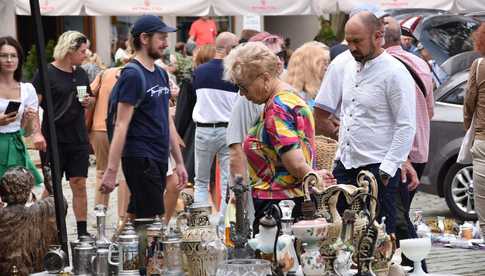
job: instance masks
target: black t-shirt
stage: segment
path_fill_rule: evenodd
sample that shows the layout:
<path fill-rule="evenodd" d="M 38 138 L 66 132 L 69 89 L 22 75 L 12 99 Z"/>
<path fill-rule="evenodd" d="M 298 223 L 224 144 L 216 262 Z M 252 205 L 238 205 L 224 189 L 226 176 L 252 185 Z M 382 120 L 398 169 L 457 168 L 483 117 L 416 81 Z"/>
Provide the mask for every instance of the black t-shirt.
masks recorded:
<path fill-rule="evenodd" d="M 87 86 L 87 92 L 91 95 L 90 85 L 87 73 L 81 67 L 77 67 L 75 71 L 71 72 L 62 71 L 51 64 L 47 65 L 47 73 L 50 86 L 54 109 L 56 130 L 58 143 L 63 144 L 88 145 L 88 133 L 85 124 L 84 109 L 78 100 L 76 86 Z M 44 92 L 40 84 L 40 77 L 37 71 L 32 82 L 36 89 L 37 93 L 44 96 Z M 43 113 L 42 131 L 44 136 L 49 139 L 47 128 L 47 112 Z M 43 99 L 40 105 L 46 111 L 46 101 Z"/>

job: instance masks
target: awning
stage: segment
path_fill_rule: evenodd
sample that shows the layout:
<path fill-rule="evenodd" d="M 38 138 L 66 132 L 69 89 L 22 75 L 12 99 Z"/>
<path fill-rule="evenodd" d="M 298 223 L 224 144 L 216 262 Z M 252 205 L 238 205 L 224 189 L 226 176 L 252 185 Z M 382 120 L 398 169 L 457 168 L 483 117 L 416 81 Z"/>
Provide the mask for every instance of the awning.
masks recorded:
<path fill-rule="evenodd" d="M 99 0 L 83 0 L 85 4 L 86 12 L 89 15 L 106 15 L 119 16 L 117 15 L 134 16 L 147 14 L 164 15 L 193 16 L 203 16 L 209 14 L 210 6 L 210 1 L 206 0 L 119 0 L 113 1 L 105 0 L 107 1 Z"/>
<path fill-rule="evenodd" d="M 453 11 L 454 5 L 455 0 L 398 0 L 366 0 L 365 3 L 372 3 L 378 5 L 383 10 L 389 9 L 414 8 L 441 9 L 449 11 Z M 338 9 L 349 14 L 353 7 L 357 6 L 364 2 L 361 0 L 338 0 Z M 478 1 L 462 0 L 462 2 L 476 2 Z M 326 0 L 319 0 L 324 1 Z"/>
<path fill-rule="evenodd" d="M 230 16 L 231 15 L 304 15 L 315 14 L 312 10 L 312 0 L 297 0 L 299 1 L 291 0 L 212 0 L 213 4 L 213 8 L 216 15 Z"/>
<path fill-rule="evenodd" d="M 40 9 L 41 15 L 50 16 L 73 15 L 80 15 L 83 4 L 84 1 L 74 0 L 39 0 Z M 16 0 L 16 15 L 30 15 L 30 4 L 29 0 Z"/>
<path fill-rule="evenodd" d="M 455 10 L 460 13 L 464 13 L 481 12 L 485 11 L 485 1 L 480 1 L 474 0 L 476 1 L 468 0 L 455 0 Z"/>

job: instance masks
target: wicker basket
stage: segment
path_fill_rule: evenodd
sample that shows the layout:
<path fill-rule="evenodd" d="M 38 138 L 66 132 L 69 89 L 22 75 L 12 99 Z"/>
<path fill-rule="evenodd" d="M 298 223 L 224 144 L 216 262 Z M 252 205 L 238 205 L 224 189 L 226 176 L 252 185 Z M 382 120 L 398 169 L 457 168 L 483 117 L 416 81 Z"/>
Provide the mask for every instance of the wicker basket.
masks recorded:
<path fill-rule="evenodd" d="M 330 138 L 320 135 L 315 136 L 316 156 L 316 163 L 317 169 L 325 169 L 331 171 L 333 170 L 333 165 L 338 145 L 338 142 Z"/>

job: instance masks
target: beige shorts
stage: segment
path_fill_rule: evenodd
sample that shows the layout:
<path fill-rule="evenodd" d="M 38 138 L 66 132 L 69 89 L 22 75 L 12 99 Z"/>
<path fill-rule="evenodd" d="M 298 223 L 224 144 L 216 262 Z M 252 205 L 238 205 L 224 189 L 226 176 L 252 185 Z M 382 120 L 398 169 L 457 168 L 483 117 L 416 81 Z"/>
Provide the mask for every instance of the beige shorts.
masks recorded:
<path fill-rule="evenodd" d="M 96 171 L 105 171 L 108 163 L 109 149 L 110 146 L 107 134 L 107 132 L 103 131 L 90 131 L 90 141 L 93 148 L 96 159 Z M 118 172 L 117 181 L 125 181 L 124 175 L 120 165 Z"/>

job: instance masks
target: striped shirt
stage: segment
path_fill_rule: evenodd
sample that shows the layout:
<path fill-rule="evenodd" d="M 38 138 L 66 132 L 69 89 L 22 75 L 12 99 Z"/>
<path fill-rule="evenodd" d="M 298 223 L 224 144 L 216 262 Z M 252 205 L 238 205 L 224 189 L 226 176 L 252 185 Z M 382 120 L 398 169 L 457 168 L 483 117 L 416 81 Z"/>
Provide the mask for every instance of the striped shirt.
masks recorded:
<path fill-rule="evenodd" d="M 193 112 L 192 117 L 195 122 L 204 123 L 211 123 L 228 122 L 230 118 L 233 106 L 238 97 L 238 90 L 236 86 L 226 81 L 222 80 L 223 70 L 223 59 L 214 59 L 200 66 L 193 72 L 193 88 L 197 95 L 197 100 Z"/>

